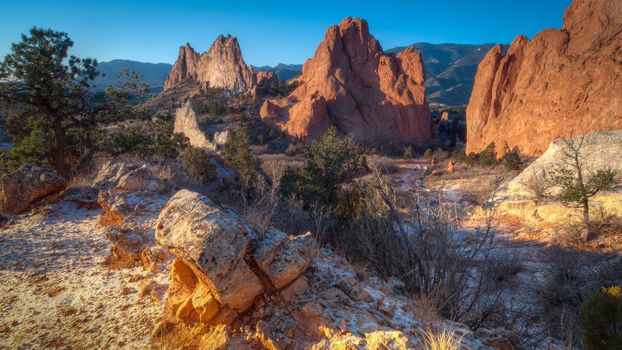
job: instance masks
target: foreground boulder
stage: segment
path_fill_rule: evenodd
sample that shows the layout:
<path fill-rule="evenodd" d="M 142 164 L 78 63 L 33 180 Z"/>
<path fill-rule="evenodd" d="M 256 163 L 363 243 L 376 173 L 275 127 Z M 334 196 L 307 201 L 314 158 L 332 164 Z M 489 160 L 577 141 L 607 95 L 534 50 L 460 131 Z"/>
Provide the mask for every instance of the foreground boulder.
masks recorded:
<path fill-rule="evenodd" d="M 32 164 L 25 164 L 13 173 L 6 174 L 1 178 L 2 186 L 0 197 L 0 211 L 4 211 L 13 214 L 18 214 L 27 211 L 31 205 L 47 196 L 62 191 L 66 185 L 66 181 L 61 177 L 52 169 Z"/>
<path fill-rule="evenodd" d="M 378 41 L 370 35 L 367 22 L 362 19 L 345 18 L 338 26 L 330 26 L 323 41 L 318 47 L 313 58 L 305 63 L 301 76 L 295 79 L 295 83 L 298 87 L 286 97 L 265 101 L 260 110 L 261 117 L 288 133 L 305 139 L 318 137 L 329 127 L 334 125 L 345 134 L 350 134 L 360 141 L 371 143 L 401 142 L 406 143 L 426 143 L 434 137 L 429 109 L 425 99 L 425 77 L 421 55 L 410 46 L 395 56 L 385 55 Z"/>
<path fill-rule="evenodd" d="M 147 165 L 142 165 L 129 162 L 107 162 L 102 166 L 93 183 L 93 188 L 98 191 L 98 202 L 103 211 L 98 222 L 108 228 L 106 237 L 111 243 L 111 254 L 107 261 L 110 266 L 117 267 L 132 267 L 142 265 L 153 271 L 163 270 L 171 255 L 155 244 L 153 226 L 157 215 L 170 196 L 170 192 L 174 186 L 169 182 L 157 178 Z"/>
<path fill-rule="evenodd" d="M 272 228 L 260 234 L 247 225 L 235 212 L 217 206 L 209 199 L 197 193 L 181 190 L 174 195 L 163 209 L 156 225 L 156 240 L 176 256 L 172 265 L 163 321 L 156 326 L 152 340 L 158 345 L 166 344 L 175 348 L 232 349 L 424 349 L 421 340 L 423 328 L 412 315 L 413 301 L 393 291 L 391 286 L 376 278 L 359 278 L 346 261 L 329 250 L 317 248 L 311 235 L 290 236 Z M 470 349 L 491 349 L 466 328 L 447 324 L 463 336 L 463 343 Z"/>
<path fill-rule="evenodd" d="M 493 47 L 479 65 L 472 94 L 467 110 L 467 152 L 480 152 L 494 141 L 499 157 L 508 149 L 518 148 L 523 155 L 540 156 L 552 140 L 578 133 L 616 129 L 622 128 L 622 109 L 620 105 L 622 86 L 622 7 L 619 0 L 575 0 L 565 12 L 564 25 L 561 29 L 546 29 L 530 40 L 523 36 L 517 37 L 504 54 L 501 44 Z"/>

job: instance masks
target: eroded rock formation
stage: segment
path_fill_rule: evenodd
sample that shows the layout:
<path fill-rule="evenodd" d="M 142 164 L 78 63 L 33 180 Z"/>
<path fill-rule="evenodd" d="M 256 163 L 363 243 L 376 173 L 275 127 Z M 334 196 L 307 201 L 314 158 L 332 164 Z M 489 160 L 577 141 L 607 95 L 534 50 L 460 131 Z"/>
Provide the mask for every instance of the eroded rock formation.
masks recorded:
<path fill-rule="evenodd" d="M 181 190 L 174 195 L 161 212 L 156 225 L 156 240 L 176 256 L 172 264 L 163 321 L 157 325 L 152 338 L 156 345 L 165 344 L 170 347 L 211 349 L 422 349 L 423 326 L 413 316 L 413 301 L 392 289 L 400 284 L 399 279 L 387 284 L 378 278 L 359 278 L 348 263 L 329 249 L 319 249 L 310 234 L 290 236 L 273 228 L 261 233 L 254 230 L 230 209 L 219 207 L 206 197 L 187 190 Z M 447 322 L 446 326 L 463 336 L 463 345 L 471 349 L 490 349 L 488 339 L 478 337 L 464 326 Z M 492 330 L 497 346 L 503 345 L 502 332 Z"/>
<path fill-rule="evenodd" d="M 255 73 L 252 66 L 247 66 L 242 56 L 239 44 L 235 37 L 219 35 L 208 51 L 200 55 L 188 44 L 183 45 L 179 50 L 179 56 L 167 78 L 164 87 L 165 91 L 172 89 L 181 83 L 190 80 L 198 82 L 202 85 L 237 92 L 246 92 L 260 85 L 266 84 L 271 81 L 276 81 L 276 76 L 272 73 L 263 72 Z"/>
<path fill-rule="evenodd" d="M 315 138 L 331 125 L 335 125 L 341 132 L 352 135 L 359 140 L 371 143 L 385 143 L 391 141 L 411 143 L 425 143 L 433 137 L 432 124 L 423 86 L 425 77 L 421 55 L 411 47 L 394 56 L 385 55 L 378 41 L 370 35 L 366 21 L 360 19 L 346 18 L 337 26 L 331 26 L 316 51 L 314 57 L 305 63 L 302 74 L 294 82 L 300 85 L 286 97 L 266 101 L 259 111 L 262 117 L 288 133 L 303 138 Z"/>
<path fill-rule="evenodd" d="M 4 211 L 13 214 L 19 214 L 29 209 L 31 205 L 49 195 L 60 192 L 66 185 L 65 180 L 57 174 L 54 170 L 33 164 L 25 164 L 13 173 L 9 173 L 4 175 L 1 180 L 2 187 L 0 193 L 0 211 Z"/>
<path fill-rule="evenodd" d="M 98 200 L 102 213 L 99 219 L 99 223 L 107 228 L 106 237 L 111 243 L 110 249 L 111 253 L 106 263 L 115 267 L 132 267 L 142 265 L 153 271 L 160 271 L 164 269 L 170 257 L 169 253 L 155 244 L 154 235 L 154 225 L 155 217 L 169 198 L 169 193 L 174 187 L 170 182 L 159 179 L 146 165 L 142 165 L 124 162 L 107 162 L 102 166 L 93 182 L 93 188 L 99 191 Z"/>
<path fill-rule="evenodd" d="M 587 131 L 608 130 L 622 128 L 622 5 L 619 0 L 575 0 L 565 12 L 564 25 L 561 29 L 546 29 L 530 40 L 523 36 L 518 36 L 503 55 L 500 44 L 491 49 L 479 66 L 473 91 L 467 110 L 467 152 L 480 152 L 494 141 L 499 156 L 503 154 L 505 144 L 510 149 L 516 147 L 525 155 L 539 156 L 553 139 Z"/>
<path fill-rule="evenodd" d="M 204 132 L 200 128 L 196 113 L 190 100 L 181 107 L 175 112 L 174 129 L 174 133 L 181 133 L 185 135 L 192 146 L 212 150 L 216 149 L 216 144 L 208 140 Z"/>

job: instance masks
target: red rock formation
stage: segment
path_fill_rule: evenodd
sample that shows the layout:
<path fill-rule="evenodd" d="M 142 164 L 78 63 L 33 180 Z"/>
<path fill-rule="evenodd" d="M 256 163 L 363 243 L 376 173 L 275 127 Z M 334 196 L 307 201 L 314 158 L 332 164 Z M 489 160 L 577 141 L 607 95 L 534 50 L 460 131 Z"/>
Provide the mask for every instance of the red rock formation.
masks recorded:
<path fill-rule="evenodd" d="M 499 156 L 507 149 L 518 147 L 523 154 L 534 156 L 540 155 L 552 140 L 575 133 L 622 128 L 622 0 L 575 0 L 565 12 L 564 25 L 561 29 L 547 29 L 536 35 L 531 41 L 523 36 L 517 37 L 503 56 L 500 44 L 491 49 L 479 66 L 472 95 L 467 110 L 467 152 L 478 152 L 494 141 Z"/>
<path fill-rule="evenodd" d="M 186 44 L 180 48 L 178 58 L 171 71 L 164 85 L 164 91 L 169 90 L 181 83 L 187 80 L 194 80 L 204 85 L 217 88 L 221 88 L 237 92 L 243 92 L 251 89 L 257 85 L 257 78 L 251 66 L 247 66 L 242 56 L 239 44 L 236 38 L 229 35 L 225 37 L 220 35 L 214 42 L 208 51 L 200 55 L 188 44 Z M 261 74 L 261 79 L 267 79 L 266 74 Z"/>
<path fill-rule="evenodd" d="M 369 34 L 367 23 L 361 19 L 346 18 L 339 26 L 330 26 L 323 41 L 318 47 L 313 58 L 305 63 L 302 74 L 296 81 L 300 85 L 289 95 L 283 98 L 266 101 L 259 112 L 262 117 L 288 133 L 304 138 L 315 138 L 333 124 L 344 133 L 351 134 L 359 140 L 372 143 L 394 141 L 412 143 L 424 143 L 433 137 L 431 118 L 425 96 L 423 63 L 420 54 L 411 47 L 394 56 L 385 55 L 378 41 Z"/>

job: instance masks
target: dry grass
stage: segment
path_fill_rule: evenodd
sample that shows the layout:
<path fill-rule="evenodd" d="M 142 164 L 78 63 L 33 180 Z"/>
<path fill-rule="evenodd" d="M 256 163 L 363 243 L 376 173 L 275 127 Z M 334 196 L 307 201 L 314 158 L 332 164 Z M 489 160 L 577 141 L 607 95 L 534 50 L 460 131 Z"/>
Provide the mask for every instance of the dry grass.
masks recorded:
<path fill-rule="evenodd" d="M 423 343 L 426 350 L 457 350 L 460 348 L 462 341 L 462 337 L 458 337 L 455 333 L 447 330 L 443 330 L 440 332 L 436 332 L 429 330 L 424 334 Z"/>
<path fill-rule="evenodd" d="M 68 181 L 66 189 L 82 188 L 91 186 L 93 180 L 92 176 L 88 175 L 77 175 L 73 177 Z"/>
<path fill-rule="evenodd" d="M 390 174 L 397 173 L 401 169 L 398 162 L 392 158 L 376 155 L 370 155 L 365 157 L 369 168 L 372 169 L 378 169 L 384 174 Z"/>

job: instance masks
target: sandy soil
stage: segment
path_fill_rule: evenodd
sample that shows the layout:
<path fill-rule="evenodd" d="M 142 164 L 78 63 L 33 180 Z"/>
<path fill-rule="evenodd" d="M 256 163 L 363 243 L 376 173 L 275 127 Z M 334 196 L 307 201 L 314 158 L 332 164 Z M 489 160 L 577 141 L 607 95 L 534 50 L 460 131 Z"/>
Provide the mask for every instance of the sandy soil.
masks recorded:
<path fill-rule="evenodd" d="M 108 253 L 109 244 L 104 235 L 104 228 L 97 223 L 100 210 L 77 209 L 73 203 L 61 202 L 54 205 L 48 213 L 29 214 L 16 218 L 15 223 L 0 230 L 0 349 L 135 349 L 148 348 L 150 333 L 161 314 L 162 302 L 166 288 L 166 272 L 157 275 L 149 274 L 141 268 L 113 270 L 103 264 Z"/>

